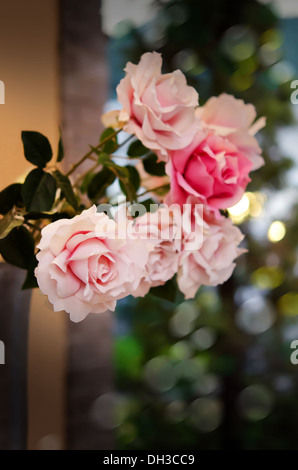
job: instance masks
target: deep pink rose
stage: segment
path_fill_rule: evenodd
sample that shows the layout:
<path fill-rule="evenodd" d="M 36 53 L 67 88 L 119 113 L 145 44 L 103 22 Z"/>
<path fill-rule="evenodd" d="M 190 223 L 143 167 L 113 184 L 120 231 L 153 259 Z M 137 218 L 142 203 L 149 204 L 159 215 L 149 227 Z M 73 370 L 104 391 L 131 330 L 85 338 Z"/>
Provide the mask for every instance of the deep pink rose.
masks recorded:
<path fill-rule="evenodd" d="M 116 301 L 130 294 L 134 295 L 139 286 L 148 258 L 147 245 L 141 240 L 136 240 L 125 236 L 126 228 L 118 230 L 118 225 L 105 214 L 96 212 L 96 207 L 94 206 L 72 219 L 62 219 L 47 226 L 42 230 L 42 236 L 39 246 L 40 251 L 37 256 L 39 263 L 35 272 L 39 286 L 42 292 L 47 295 L 55 311 L 66 310 L 70 315 L 72 320 L 77 322 L 83 319 L 90 313 L 101 313 L 108 309 L 115 310 Z"/>
<path fill-rule="evenodd" d="M 184 294 L 186 299 L 193 298 L 201 285 L 210 286 L 215 286 L 224 282 L 231 276 L 235 266 L 234 260 L 241 254 L 246 251 L 238 246 L 243 239 L 243 235 L 237 227 L 233 225 L 231 220 L 222 216 L 217 216 L 204 205 L 203 219 L 199 205 L 195 205 L 198 201 L 194 198 L 189 198 L 187 202 L 191 204 L 192 210 L 188 212 L 191 222 L 193 234 L 187 232 L 180 256 L 177 280 L 179 288 Z M 198 240 L 203 229 L 203 241 L 199 249 L 193 249 L 193 239 L 198 231 Z"/>
<path fill-rule="evenodd" d="M 252 164 L 245 154 L 239 151 L 239 149 L 226 138 L 216 135 L 211 132 L 204 138 L 204 134 L 201 131 L 190 146 L 185 149 L 178 151 L 172 151 L 171 160 L 167 165 L 167 171 L 170 177 L 171 185 L 170 194 L 166 197 L 166 202 L 183 204 L 189 195 L 197 197 L 205 204 L 216 209 L 223 209 L 231 206 L 240 200 L 250 179 L 248 175 L 252 167 Z"/>
<path fill-rule="evenodd" d="M 198 95 L 194 88 L 187 85 L 185 77 L 180 70 L 165 74 L 161 73 L 162 60 L 160 54 L 155 52 L 143 54 L 138 65 L 128 63 L 125 69 L 126 75 L 121 81 L 117 88 L 118 99 L 123 108 L 119 115 L 119 120 L 127 122 L 123 130 L 136 135 L 146 147 L 156 152 L 160 159 L 167 162 L 169 151 L 184 148 L 191 143 L 199 126 L 199 120 L 195 115 L 195 108 L 198 104 Z"/>
<path fill-rule="evenodd" d="M 241 100 L 237 100 L 232 96 L 223 94 L 218 97 L 213 97 L 202 107 L 196 108 L 196 114 L 201 120 L 201 129 L 197 133 L 192 143 L 184 149 L 171 151 L 171 160 L 167 165 L 167 171 L 171 178 L 171 190 L 165 202 L 183 204 L 189 195 L 197 197 L 204 203 L 215 209 L 225 209 L 237 203 L 241 198 L 250 179 L 249 172 L 262 166 L 264 161 L 261 155 L 261 150 L 254 135 L 265 123 L 264 118 L 260 119 L 253 124 L 256 116 L 255 108 L 250 104 L 246 104 Z"/>

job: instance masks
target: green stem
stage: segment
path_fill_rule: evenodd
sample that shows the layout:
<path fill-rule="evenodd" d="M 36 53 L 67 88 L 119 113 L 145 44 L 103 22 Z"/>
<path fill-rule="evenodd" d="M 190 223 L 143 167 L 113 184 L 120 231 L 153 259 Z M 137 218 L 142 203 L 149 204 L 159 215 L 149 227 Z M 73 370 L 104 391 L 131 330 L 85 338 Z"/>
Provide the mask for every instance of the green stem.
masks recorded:
<path fill-rule="evenodd" d="M 140 197 L 147 194 L 155 191 L 161 189 L 167 188 L 169 185 L 169 183 L 165 184 L 164 184 L 160 186 L 150 189 L 147 190 L 140 194 L 138 194 L 138 197 Z"/>
<path fill-rule="evenodd" d="M 71 175 L 82 163 L 88 159 L 90 159 L 94 160 L 94 158 L 91 158 L 94 151 L 100 149 L 106 142 L 110 140 L 118 134 L 122 129 L 119 129 L 104 139 L 96 146 L 87 153 L 76 163 L 72 166 L 72 167 L 66 174 L 67 177 Z"/>

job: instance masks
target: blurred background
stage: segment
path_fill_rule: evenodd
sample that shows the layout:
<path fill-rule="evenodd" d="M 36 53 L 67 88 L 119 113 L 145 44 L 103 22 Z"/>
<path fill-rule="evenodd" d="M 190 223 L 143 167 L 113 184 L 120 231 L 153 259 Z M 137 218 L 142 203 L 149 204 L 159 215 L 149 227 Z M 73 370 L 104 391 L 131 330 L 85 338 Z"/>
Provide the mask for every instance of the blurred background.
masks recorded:
<path fill-rule="evenodd" d="M 29 448 L 108 449 L 298 449 L 297 420 L 298 366 L 291 341 L 298 340 L 298 95 L 294 81 L 298 79 L 298 5 L 296 0 L 208 0 L 126 0 L 48 1 L 38 8 L 38 1 L 32 0 L 25 12 L 17 8 L 5 14 L 11 19 L 28 17 L 33 22 L 30 32 L 3 33 L 3 49 L 7 52 L 0 78 L 6 84 L 6 104 L 1 107 L 0 124 L 8 126 L 1 144 L 1 186 L 12 182 L 24 172 L 19 132 L 23 127 L 38 130 L 57 140 L 57 125 L 61 124 L 67 156 L 66 165 L 76 160 L 101 134 L 100 116 L 103 110 L 117 108 L 115 90 L 127 61 L 137 62 L 143 52 L 156 50 L 163 54 L 165 72 L 180 68 L 198 91 L 201 105 L 212 95 L 227 92 L 255 105 L 258 115 L 267 117 L 267 126 L 259 135 L 266 165 L 256 173 L 241 201 L 229 210 L 229 215 L 245 234 L 248 253 L 239 258 L 233 277 L 219 288 L 201 288 L 195 300 L 184 301 L 170 289 L 166 298 L 125 299 L 118 303 L 116 314 L 91 315 L 80 324 L 71 324 L 66 316 L 48 311 L 35 291 L 31 305 L 29 348 Z M 5 156 L 12 149 L 15 166 Z M 28 43 L 21 62 L 20 47 Z M 2 421 L 4 434 L 9 421 Z M 22 4 L 14 0 L 15 7 Z"/>

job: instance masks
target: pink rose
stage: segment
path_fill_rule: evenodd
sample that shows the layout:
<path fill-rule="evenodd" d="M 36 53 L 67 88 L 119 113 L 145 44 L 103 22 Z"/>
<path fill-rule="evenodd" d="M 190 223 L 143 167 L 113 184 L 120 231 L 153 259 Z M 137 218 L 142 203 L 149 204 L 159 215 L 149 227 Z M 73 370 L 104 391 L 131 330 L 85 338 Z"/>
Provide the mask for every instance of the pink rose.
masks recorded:
<path fill-rule="evenodd" d="M 232 224 L 231 220 L 222 216 L 218 217 L 205 206 L 204 209 L 204 219 L 201 218 L 200 206 L 194 205 L 196 201 L 195 198 L 189 198 L 187 202 L 195 209 L 188 213 L 193 227 L 193 232 L 204 233 L 203 242 L 199 250 L 191 248 L 192 238 L 189 233 L 186 234 L 185 241 L 180 256 L 177 280 L 179 288 L 184 294 L 186 299 L 193 298 L 201 285 L 210 286 L 215 286 L 224 282 L 231 276 L 235 266 L 234 260 L 246 250 L 237 247 L 244 237 L 238 228 Z"/>
<path fill-rule="evenodd" d="M 160 207 L 156 212 L 150 213 L 149 212 L 135 219 L 134 228 L 134 234 L 137 239 L 145 240 L 147 244 L 149 255 L 146 265 L 143 279 L 138 290 L 138 295 L 143 296 L 153 287 L 163 285 L 177 273 L 178 267 L 178 261 L 180 242 L 178 235 L 178 227 L 175 226 L 173 215 L 167 207 Z"/>
<path fill-rule="evenodd" d="M 55 311 L 66 310 L 70 315 L 72 320 L 76 322 L 82 320 L 90 313 L 101 313 L 108 309 L 115 310 L 116 300 L 131 294 L 133 295 L 139 286 L 148 258 L 148 253 L 146 245 L 142 240 L 135 240 L 125 236 L 119 237 L 118 225 L 105 214 L 96 212 L 95 205 L 72 219 L 61 219 L 45 227 L 42 231 L 42 237 L 38 247 L 40 251 L 37 256 L 39 263 L 35 272 L 41 291 L 48 296 L 49 300 L 53 305 Z"/>
<path fill-rule="evenodd" d="M 214 97 L 208 100 L 205 106 L 196 109 L 196 116 L 201 119 L 202 130 L 198 131 L 192 143 L 185 149 L 171 151 L 171 160 L 167 165 L 167 171 L 171 178 L 171 190 L 166 200 L 168 202 L 183 204 L 189 195 L 200 198 L 202 202 L 215 209 L 224 209 L 236 204 L 241 198 L 250 179 L 249 172 L 262 166 L 264 162 L 261 156 L 261 150 L 254 135 L 266 123 L 262 117 L 253 124 L 256 116 L 255 108 L 250 104 L 246 104 L 241 100 L 237 100 L 232 96 L 223 94 L 218 97 Z"/>
<path fill-rule="evenodd" d="M 252 161 L 252 170 L 256 170 L 264 164 L 264 160 L 261 156 L 261 150 L 254 136 L 259 130 L 265 126 L 266 121 L 263 116 L 256 121 L 256 112 L 255 107 L 251 104 L 245 104 L 243 100 L 237 99 L 234 96 L 226 94 L 221 94 L 220 96 L 210 98 L 203 107 L 197 107 L 196 114 L 202 121 L 202 125 L 209 130 L 213 130 L 215 134 L 223 137 L 227 137 L 229 141 L 237 147 L 239 152 L 247 156 Z"/>
<path fill-rule="evenodd" d="M 166 75 L 161 73 L 162 60 L 160 54 L 154 52 L 143 54 L 138 65 L 128 63 L 125 69 L 126 75 L 121 81 L 117 88 L 118 99 L 123 108 L 119 116 L 119 121 L 127 121 L 124 130 L 137 136 L 146 147 L 156 152 L 160 159 L 167 162 L 169 150 L 183 149 L 192 142 L 200 121 L 195 117 L 195 108 L 198 104 L 198 95 L 194 88 L 187 85 L 185 77 L 179 69 Z"/>
<path fill-rule="evenodd" d="M 197 197 L 205 204 L 215 209 L 223 209 L 232 206 L 240 200 L 250 179 L 248 175 L 252 167 L 251 161 L 244 153 L 240 152 L 236 145 L 230 142 L 227 138 L 216 135 L 212 132 L 208 133 L 204 139 L 204 132 L 199 132 L 192 144 L 185 149 L 173 151 L 171 155 L 171 161 L 167 165 L 167 171 L 170 177 L 171 185 L 170 192 L 166 199 L 167 203 L 174 203 L 183 204 L 189 195 Z"/>

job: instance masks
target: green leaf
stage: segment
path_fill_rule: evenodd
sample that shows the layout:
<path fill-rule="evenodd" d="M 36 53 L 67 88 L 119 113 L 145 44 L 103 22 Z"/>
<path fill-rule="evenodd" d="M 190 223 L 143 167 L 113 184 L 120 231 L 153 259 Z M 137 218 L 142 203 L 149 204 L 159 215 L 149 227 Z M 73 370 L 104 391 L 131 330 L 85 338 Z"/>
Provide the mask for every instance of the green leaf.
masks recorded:
<path fill-rule="evenodd" d="M 83 179 L 82 183 L 80 187 L 80 191 L 84 194 L 87 193 L 88 188 L 91 181 L 94 176 L 94 174 L 91 170 L 90 172 L 86 173 Z"/>
<path fill-rule="evenodd" d="M 118 146 L 117 141 L 116 141 L 112 139 L 112 140 L 107 141 L 103 146 L 103 151 L 107 153 L 107 154 L 111 154 L 115 152 L 117 150 Z"/>
<path fill-rule="evenodd" d="M 116 177 L 115 173 L 105 166 L 101 171 L 94 175 L 89 184 L 87 193 L 90 200 L 96 201 L 103 196 L 107 188 L 115 181 Z"/>
<path fill-rule="evenodd" d="M 32 220 L 49 219 L 54 219 L 57 213 L 58 212 L 30 212 L 23 215 L 26 220 Z"/>
<path fill-rule="evenodd" d="M 114 152 L 118 147 L 117 139 L 117 135 L 115 135 L 115 130 L 110 127 L 105 129 L 101 135 L 100 140 L 100 142 L 107 140 L 104 144 L 103 143 L 102 149 L 105 153 L 110 154 Z"/>
<path fill-rule="evenodd" d="M 150 207 L 151 205 L 158 206 L 158 204 L 151 198 L 146 199 L 145 201 L 141 201 L 140 204 L 144 205 L 146 209 L 147 212 L 150 212 L 151 207 Z"/>
<path fill-rule="evenodd" d="M 22 138 L 25 156 L 28 161 L 33 164 L 41 168 L 45 167 L 46 164 L 51 160 L 52 156 L 52 151 L 51 146 L 48 140 L 45 136 L 38 132 L 30 131 L 22 131 Z"/>
<path fill-rule="evenodd" d="M 143 165 L 146 172 L 152 175 L 161 177 L 162 176 L 166 175 L 165 168 L 165 163 L 163 162 L 158 162 L 158 158 L 157 157 L 154 153 L 150 153 L 147 157 L 143 159 Z"/>
<path fill-rule="evenodd" d="M 107 127 L 109 128 L 104 129 L 100 137 L 100 142 L 101 142 L 107 139 L 112 136 L 114 137 L 111 138 L 116 138 L 116 136 L 113 136 L 115 134 L 115 130 L 111 127 Z"/>
<path fill-rule="evenodd" d="M 105 152 L 100 152 L 98 155 L 98 164 L 104 164 L 111 161 L 109 154 L 108 154 Z"/>
<path fill-rule="evenodd" d="M 124 181 L 129 180 L 129 173 L 126 167 L 125 167 L 118 165 L 111 160 L 103 162 L 103 165 L 110 169 L 110 170 L 114 172 L 114 173 L 119 179 Z"/>
<path fill-rule="evenodd" d="M 63 212 L 55 212 L 57 213 L 53 214 L 53 218 L 52 221 L 54 222 L 58 220 L 65 219 L 69 219 L 73 218 L 74 215 L 69 213 L 65 211 L 61 211 Z"/>
<path fill-rule="evenodd" d="M 34 288 L 38 288 L 38 285 L 36 277 L 34 273 L 34 271 L 28 270 L 27 273 L 25 280 L 22 286 L 22 290 L 26 290 Z"/>
<path fill-rule="evenodd" d="M 140 176 L 137 170 L 134 166 L 130 165 L 127 165 L 126 167 L 129 173 L 129 179 L 132 184 L 136 192 L 139 189 L 141 180 L 140 177 Z"/>
<path fill-rule="evenodd" d="M 22 196 L 27 210 L 39 212 L 51 210 L 55 200 L 56 190 L 56 180 L 51 174 L 47 173 L 40 169 L 33 169 L 28 175 L 23 185 L 22 190 Z"/>
<path fill-rule="evenodd" d="M 58 145 L 57 158 L 57 162 L 61 162 L 63 160 L 64 156 L 64 148 L 62 139 L 61 130 L 60 132 Z"/>
<path fill-rule="evenodd" d="M 0 240 L 0 253 L 5 261 L 13 265 L 21 268 L 26 269 L 31 265 L 34 254 L 35 245 L 33 237 L 31 233 L 23 226 L 13 229 L 6 238 Z"/>
<path fill-rule="evenodd" d="M 61 189 L 67 202 L 75 209 L 77 210 L 78 208 L 78 202 L 69 179 L 66 175 L 63 175 L 59 170 L 55 170 L 53 174 L 57 184 L 57 187 Z"/>
<path fill-rule="evenodd" d="M 36 277 L 34 273 L 35 269 L 37 266 L 38 262 L 35 255 L 33 257 L 27 272 L 26 278 L 22 286 L 22 290 L 30 289 L 39 287 L 38 286 L 38 285 Z"/>
<path fill-rule="evenodd" d="M 149 293 L 154 296 L 171 302 L 175 302 L 177 294 L 177 288 L 176 283 L 174 278 L 173 278 L 168 281 L 162 286 L 154 287 L 150 289 Z"/>
<path fill-rule="evenodd" d="M 23 224 L 23 220 L 22 218 L 18 219 L 15 218 L 13 214 L 10 212 L 4 216 L 0 221 L 0 240 L 6 237 L 14 228 Z"/>
<path fill-rule="evenodd" d="M 134 166 L 128 165 L 124 168 L 126 168 L 128 172 L 128 181 L 127 178 L 123 179 L 119 179 L 119 181 L 120 187 L 124 194 L 131 200 L 135 198 L 136 193 L 140 186 L 140 176 L 137 170 Z"/>
<path fill-rule="evenodd" d="M 0 214 L 4 215 L 8 213 L 13 207 L 14 206 L 21 206 L 23 202 L 21 193 L 22 185 L 18 183 L 16 183 L 9 186 L 0 192 Z"/>
<path fill-rule="evenodd" d="M 170 188 L 170 184 L 165 184 L 161 186 L 156 188 L 152 188 L 151 192 L 152 192 L 160 196 L 164 196 L 165 195 L 169 192 Z"/>
<path fill-rule="evenodd" d="M 135 140 L 137 141 L 132 142 L 129 147 L 127 151 L 128 156 L 134 158 L 140 157 L 147 154 L 149 150 L 142 144 L 140 140 Z"/>

